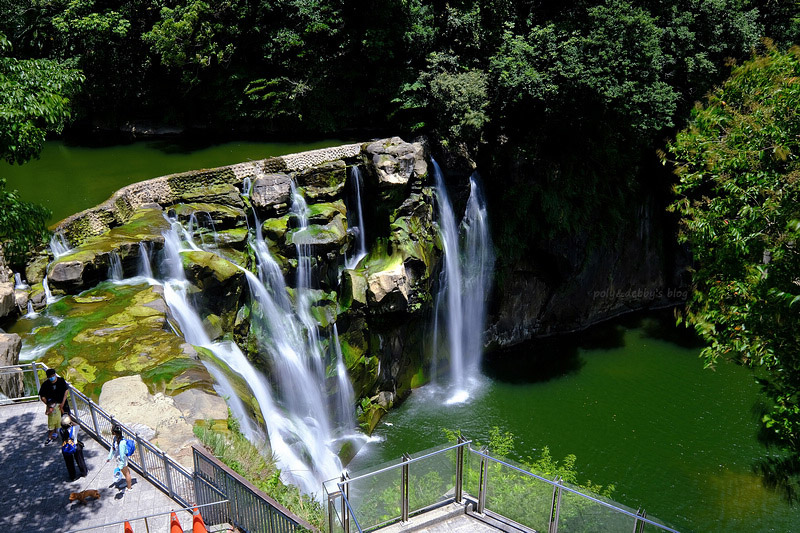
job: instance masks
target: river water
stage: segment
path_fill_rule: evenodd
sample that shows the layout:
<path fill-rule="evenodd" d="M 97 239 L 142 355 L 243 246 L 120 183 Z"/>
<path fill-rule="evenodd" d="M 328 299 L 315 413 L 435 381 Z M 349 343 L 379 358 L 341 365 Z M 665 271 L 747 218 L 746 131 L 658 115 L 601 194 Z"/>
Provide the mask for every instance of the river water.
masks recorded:
<path fill-rule="evenodd" d="M 483 385 L 465 404 L 447 405 L 445 392 L 429 386 L 416 390 L 402 406 L 386 415 L 373 435 L 379 438 L 362 449 L 348 468 L 354 473 L 372 466 L 399 459 L 403 452 L 413 453 L 447 442 L 442 428 L 461 431 L 466 438 L 488 444 L 489 430 L 495 426 L 516 436 L 512 459 L 536 458 L 545 445 L 556 460 L 575 453 L 580 481 L 616 486 L 611 498 L 629 507 L 646 509 L 647 513 L 682 531 L 713 532 L 800 531 L 800 509 L 792 509 L 777 493 L 766 488 L 751 468 L 767 451 L 756 439 L 758 422 L 752 412 L 759 399 L 759 390 L 749 370 L 730 364 L 721 364 L 714 370 L 705 370 L 698 356 L 701 346 L 684 328 L 675 328 L 670 312 L 615 321 L 572 336 L 531 343 L 501 357 L 489 357 L 483 364 Z"/>
<path fill-rule="evenodd" d="M 714 370 L 704 370 L 698 356 L 701 344 L 672 325 L 674 318 L 660 314 L 621 320 L 572 336 L 527 344 L 511 353 L 489 356 L 484 362 L 479 386 L 466 403 L 445 405 L 447 398 L 433 387 L 418 388 L 401 407 L 387 414 L 375 432 L 377 438 L 363 448 L 348 468 L 353 472 L 446 442 L 442 428 L 458 430 L 471 439 L 486 443 L 492 426 L 515 434 L 514 458 L 534 457 L 546 445 L 556 459 L 575 453 L 580 480 L 617 487 L 611 498 L 633 508 L 640 508 L 682 531 L 785 532 L 800 530 L 800 510 L 789 507 L 778 494 L 764 487 L 751 468 L 767 451 L 756 439 L 758 423 L 753 412 L 759 400 L 758 388 L 747 369 L 723 363 Z M 332 140 L 309 144 L 231 142 L 197 148 L 163 141 L 99 147 L 70 146 L 62 142 L 48 142 L 40 159 L 19 167 L 0 164 L 0 176 L 8 180 L 8 189 L 18 189 L 23 200 L 39 202 L 53 211 L 52 222 L 105 201 L 115 190 L 130 183 L 175 172 L 212 167 L 341 144 Z"/>

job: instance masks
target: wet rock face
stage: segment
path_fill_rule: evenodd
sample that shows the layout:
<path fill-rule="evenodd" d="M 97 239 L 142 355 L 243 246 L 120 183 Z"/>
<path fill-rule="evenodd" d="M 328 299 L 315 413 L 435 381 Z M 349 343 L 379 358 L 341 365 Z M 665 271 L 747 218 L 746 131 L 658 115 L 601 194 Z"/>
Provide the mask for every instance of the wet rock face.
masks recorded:
<path fill-rule="evenodd" d="M 276 173 L 272 174 L 267 174 L 257 177 L 252 184 L 252 190 L 250 196 L 252 204 L 257 210 L 274 215 L 280 215 L 284 214 L 288 211 L 291 204 L 291 178 L 288 174 L 282 173 Z"/>
<path fill-rule="evenodd" d="M 189 284 L 188 297 L 198 307 L 206 333 L 214 339 L 232 335 L 250 359 L 270 375 L 269 358 L 258 352 L 257 326 L 244 269 L 255 271 L 255 255 L 247 244 L 256 238 L 252 223 L 258 219 L 265 244 L 284 275 L 290 300 L 294 301 L 299 254 L 308 255 L 312 280 L 310 312 L 323 339 L 329 339 L 334 323 L 340 332 L 343 355 L 358 398 L 376 398 L 373 420 L 406 392 L 425 363 L 422 317 L 430 307 L 442 252 L 434 217 L 434 198 L 428 175 L 425 146 L 394 138 L 358 145 L 352 145 L 221 168 L 177 174 L 130 186 L 115 194 L 109 202 L 64 220 L 58 229 L 74 248 L 49 264 L 44 256 L 29 265 L 28 278 L 36 285 L 26 295 L 35 305 L 44 305 L 44 289 L 41 282 L 45 275 L 53 294 L 74 294 L 53 305 L 65 315 L 62 324 L 40 331 L 42 343 L 71 329 L 68 339 L 50 350 L 44 360 L 91 395 L 99 394 L 101 383 L 129 374 L 140 375 L 150 388 L 174 395 L 197 388 L 209 392 L 211 379 L 193 350 L 186 351 L 181 338 L 171 333 L 169 311 L 157 286 L 119 287 L 102 282 L 110 277 L 111 262 L 119 260 L 125 278 L 136 274 L 144 258 L 141 243 L 145 243 L 155 275 L 164 244 L 164 234 L 176 218 L 205 250 L 182 251 L 181 266 Z M 344 268 L 346 258 L 353 257 L 357 234 L 348 226 L 357 220 L 349 173 L 354 166 L 359 167 L 364 188 L 360 191 L 368 253 L 351 269 Z M 306 200 L 307 210 L 302 218 L 291 211 L 293 189 Z M 100 312 L 100 307 L 113 310 L 110 315 Z"/>

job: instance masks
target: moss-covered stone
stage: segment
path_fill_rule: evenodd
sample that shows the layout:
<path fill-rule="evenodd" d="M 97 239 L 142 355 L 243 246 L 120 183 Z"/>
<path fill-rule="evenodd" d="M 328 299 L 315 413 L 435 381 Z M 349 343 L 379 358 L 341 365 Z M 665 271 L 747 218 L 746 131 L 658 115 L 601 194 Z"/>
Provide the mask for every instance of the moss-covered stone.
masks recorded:
<path fill-rule="evenodd" d="M 142 374 L 147 382 L 160 390 L 175 391 L 191 387 L 211 390 L 212 380 L 201 363 L 185 352 L 183 340 L 167 328 L 166 306 L 160 293 L 160 288 L 147 285 L 116 285 L 104 283 L 76 298 L 66 297 L 51 305 L 48 312 L 61 320 L 55 325 L 40 328 L 26 337 L 25 341 L 40 346 L 50 346 L 41 358 L 47 365 L 55 368 L 75 387 L 96 399 L 105 381 L 122 376 Z"/>
<path fill-rule="evenodd" d="M 194 217 L 196 225 L 209 231 L 215 231 L 232 228 L 239 226 L 246 226 L 246 218 L 243 206 L 239 207 L 207 202 L 199 202 L 195 203 L 184 203 L 175 205 L 170 208 L 170 214 L 174 214 L 181 223 L 188 224 L 192 217 Z"/>
<path fill-rule="evenodd" d="M 310 200 L 321 200 L 332 199 L 338 197 L 344 188 L 346 180 L 346 166 L 344 161 L 333 161 L 302 170 L 294 174 L 294 179 L 296 184 L 303 189 L 305 196 Z"/>
<path fill-rule="evenodd" d="M 89 238 L 69 253 L 53 261 L 49 266 L 48 279 L 51 289 L 73 294 L 92 286 L 107 278 L 113 255 L 119 258 L 124 276 L 132 276 L 138 273 L 140 261 L 141 242 L 149 243 L 151 248 L 162 248 L 164 243 L 163 232 L 169 230 L 170 225 L 159 208 L 145 208 L 136 211 L 126 224 L 114 228 L 101 235 Z"/>

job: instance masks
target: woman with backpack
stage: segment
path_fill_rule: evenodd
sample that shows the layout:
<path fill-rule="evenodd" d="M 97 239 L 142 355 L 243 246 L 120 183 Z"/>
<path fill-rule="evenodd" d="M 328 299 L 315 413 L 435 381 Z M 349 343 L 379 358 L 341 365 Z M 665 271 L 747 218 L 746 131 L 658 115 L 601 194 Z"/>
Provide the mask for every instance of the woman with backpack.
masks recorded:
<path fill-rule="evenodd" d="M 117 467 L 124 477 L 127 485 L 127 491 L 133 491 L 130 470 L 128 464 L 129 453 L 127 440 L 123 438 L 121 426 L 115 424 L 112 428 L 112 433 L 113 437 L 107 462 L 113 459 L 117 459 Z"/>
<path fill-rule="evenodd" d="M 88 472 L 83 452 L 83 444 L 78 438 L 77 431 L 77 427 L 69 414 L 64 414 L 61 419 L 61 426 L 58 431 L 60 437 L 62 442 L 62 453 L 69 475 L 71 481 L 75 481 L 78 477 L 82 477 L 86 476 Z M 77 463 L 80 476 L 76 476 L 75 464 Z"/>

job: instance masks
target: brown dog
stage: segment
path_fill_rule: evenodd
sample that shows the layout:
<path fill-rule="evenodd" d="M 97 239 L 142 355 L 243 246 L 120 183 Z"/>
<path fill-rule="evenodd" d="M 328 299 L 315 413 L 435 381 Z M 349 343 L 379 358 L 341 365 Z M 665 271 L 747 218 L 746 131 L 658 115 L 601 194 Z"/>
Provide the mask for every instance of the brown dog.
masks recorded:
<path fill-rule="evenodd" d="M 100 494 L 98 490 L 90 489 L 79 492 L 74 492 L 70 493 L 69 500 L 72 501 L 79 500 L 81 504 L 85 504 L 87 499 L 88 498 L 92 497 L 99 500 L 100 498 Z"/>

